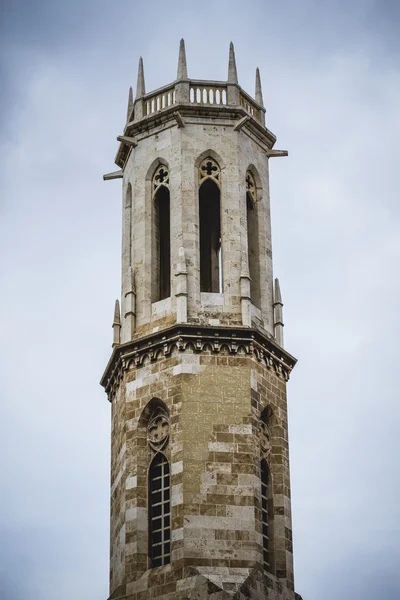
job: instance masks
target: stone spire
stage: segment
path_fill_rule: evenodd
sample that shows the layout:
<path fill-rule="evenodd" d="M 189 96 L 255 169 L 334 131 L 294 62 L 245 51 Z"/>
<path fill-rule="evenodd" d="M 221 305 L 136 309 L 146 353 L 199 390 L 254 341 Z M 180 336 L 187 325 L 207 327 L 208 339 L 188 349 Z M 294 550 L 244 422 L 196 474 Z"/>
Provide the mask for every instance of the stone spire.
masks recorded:
<path fill-rule="evenodd" d="M 129 89 L 128 101 L 127 114 L 127 123 L 130 119 L 130 115 L 131 116 L 134 104 L 133 101 L 133 91 L 131 86 Z"/>
<path fill-rule="evenodd" d="M 231 83 L 238 83 L 237 71 L 236 64 L 234 46 L 232 42 L 230 42 L 229 55 L 228 76 L 228 82 Z"/>
<path fill-rule="evenodd" d="M 255 93 L 255 99 L 257 103 L 263 107 L 264 107 L 261 82 L 259 69 L 257 66 L 256 72 Z"/>
<path fill-rule="evenodd" d="M 143 61 L 142 57 L 140 57 L 139 62 L 136 93 L 136 99 L 141 98 L 145 93 L 145 83 L 144 74 Z"/>
<path fill-rule="evenodd" d="M 121 322 L 120 313 L 120 309 L 119 300 L 117 299 L 115 303 L 114 318 L 112 328 L 113 326 L 113 342 L 112 346 L 114 347 L 120 344 L 121 343 L 120 338 Z"/>
<path fill-rule="evenodd" d="M 184 38 L 183 40 L 183 37 L 180 41 L 179 54 L 178 62 L 177 77 L 178 80 L 182 79 L 186 79 L 188 78 L 187 67 L 186 55 Z"/>
<path fill-rule="evenodd" d="M 274 292 L 274 329 L 276 342 L 283 348 L 283 329 L 284 325 L 283 320 L 283 305 L 281 293 L 280 288 L 279 281 L 276 277 L 275 281 Z"/>

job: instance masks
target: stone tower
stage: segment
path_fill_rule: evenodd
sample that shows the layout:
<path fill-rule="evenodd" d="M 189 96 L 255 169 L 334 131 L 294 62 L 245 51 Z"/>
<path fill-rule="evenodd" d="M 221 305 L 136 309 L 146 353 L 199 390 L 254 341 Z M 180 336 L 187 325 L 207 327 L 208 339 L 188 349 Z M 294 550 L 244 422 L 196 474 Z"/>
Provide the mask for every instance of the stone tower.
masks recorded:
<path fill-rule="evenodd" d="M 199 81 L 188 76 L 184 44 L 181 40 L 176 81 L 146 94 L 142 58 L 139 63 L 136 98 L 130 88 L 126 123 L 116 157 L 119 170 L 104 176 L 105 180 L 122 178 L 123 215 L 121 303 L 115 302 L 113 351 L 102 380 L 112 408 L 110 599 L 142 600 L 147 599 L 299 599 L 294 590 L 286 384 L 296 360 L 283 349 L 282 301 L 277 280 L 273 283 L 270 222 L 269 158 L 288 154 L 273 148 L 276 138 L 265 126 L 265 112 L 258 69 L 254 99 L 239 86 L 233 44 L 229 51 L 228 81 Z"/>

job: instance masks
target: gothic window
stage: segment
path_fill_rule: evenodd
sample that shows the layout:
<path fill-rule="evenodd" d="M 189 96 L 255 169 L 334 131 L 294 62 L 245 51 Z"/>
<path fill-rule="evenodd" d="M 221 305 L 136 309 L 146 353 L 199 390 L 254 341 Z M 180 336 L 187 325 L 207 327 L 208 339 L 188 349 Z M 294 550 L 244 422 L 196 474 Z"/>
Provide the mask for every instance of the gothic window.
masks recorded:
<path fill-rule="evenodd" d="M 168 170 L 165 165 L 160 165 L 155 172 L 152 180 L 153 218 L 152 228 L 153 234 L 152 257 L 152 298 L 153 302 L 169 297 L 171 292 L 171 270 L 170 247 L 170 204 L 169 175 Z"/>
<path fill-rule="evenodd" d="M 171 557 L 171 515 L 170 492 L 171 487 L 169 462 L 164 453 L 168 445 L 169 437 L 169 423 L 168 414 L 161 409 L 157 409 L 149 421 L 147 435 L 149 449 L 153 456 L 150 466 L 148 480 L 149 528 L 149 555 L 152 568 L 170 563 Z"/>
<path fill-rule="evenodd" d="M 270 571 L 270 546 L 269 523 L 269 512 L 268 508 L 269 500 L 269 493 L 270 481 L 269 472 L 266 460 L 262 458 L 261 465 L 261 481 L 262 525 L 263 558 L 264 571 Z"/>
<path fill-rule="evenodd" d="M 125 198 L 125 213 L 124 217 L 125 235 L 125 245 L 127 257 L 127 262 L 130 267 L 132 264 L 132 229 L 133 225 L 132 212 L 132 188 L 129 182 Z"/>
<path fill-rule="evenodd" d="M 246 172 L 246 196 L 247 218 L 248 263 L 249 265 L 250 285 L 250 293 L 252 302 L 257 308 L 261 307 L 260 272 L 259 240 L 258 229 L 259 225 L 258 220 L 257 188 L 253 174 L 249 171 Z"/>
<path fill-rule="evenodd" d="M 214 292 L 218 293 L 222 292 L 222 251 L 221 247 L 220 198 L 220 167 L 211 157 L 207 157 L 201 164 L 199 170 L 199 219 L 200 241 L 200 290 L 203 292 Z"/>
<path fill-rule="evenodd" d="M 260 445 L 261 461 L 260 465 L 261 487 L 261 511 L 262 533 L 263 559 L 264 570 L 270 572 L 274 572 L 273 547 L 273 507 L 272 484 L 270 471 L 268 463 L 270 458 L 271 446 L 271 439 L 269 427 L 269 420 L 272 414 L 271 408 L 267 406 L 262 413 L 260 419 Z"/>

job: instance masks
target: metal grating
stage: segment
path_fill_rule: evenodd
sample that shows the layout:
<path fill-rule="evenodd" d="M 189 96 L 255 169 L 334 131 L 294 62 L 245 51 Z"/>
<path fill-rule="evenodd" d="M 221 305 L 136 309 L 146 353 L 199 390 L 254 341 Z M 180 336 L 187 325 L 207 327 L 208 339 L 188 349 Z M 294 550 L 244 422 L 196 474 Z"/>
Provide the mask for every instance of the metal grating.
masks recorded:
<path fill-rule="evenodd" d="M 269 492 L 269 473 L 267 464 L 265 460 L 261 460 L 261 488 L 262 510 L 262 528 L 263 550 L 263 565 L 265 570 L 270 571 L 269 554 L 269 541 L 270 541 L 268 528 L 269 528 L 268 500 Z"/>
<path fill-rule="evenodd" d="M 149 475 L 149 551 L 152 568 L 170 563 L 171 555 L 171 525 L 170 502 L 170 470 L 168 461 L 163 454 L 157 454 L 151 464 Z"/>

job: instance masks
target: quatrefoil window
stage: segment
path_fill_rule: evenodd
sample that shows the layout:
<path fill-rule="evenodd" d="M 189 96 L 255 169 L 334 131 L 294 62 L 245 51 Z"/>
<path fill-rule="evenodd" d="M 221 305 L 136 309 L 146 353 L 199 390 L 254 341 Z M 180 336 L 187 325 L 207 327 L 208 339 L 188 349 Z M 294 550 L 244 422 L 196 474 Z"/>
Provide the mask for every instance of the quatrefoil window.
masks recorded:
<path fill-rule="evenodd" d="M 207 179 L 211 179 L 217 183 L 218 187 L 220 186 L 220 168 L 216 161 L 214 161 L 211 157 L 207 157 L 207 158 L 203 160 L 200 166 L 199 171 L 199 184 L 203 183 Z"/>
<path fill-rule="evenodd" d="M 264 455 L 269 455 L 271 448 L 270 432 L 268 427 L 266 423 L 262 422 L 261 424 L 260 433 L 260 444 L 261 450 Z"/>
<path fill-rule="evenodd" d="M 255 203 L 256 205 L 257 197 L 257 190 L 255 181 L 254 177 L 250 171 L 247 171 L 246 176 L 246 193 L 250 199 L 254 207 Z"/>
<path fill-rule="evenodd" d="M 154 196 L 158 189 L 162 186 L 169 188 L 169 174 L 168 170 L 165 165 L 160 165 L 155 172 L 153 178 L 153 194 Z"/>
<path fill-rule="evenodd" d="M 169 437 L 169 433 L 170 429 L 168 417 L 163 413 L 157 413 L 150 421 L 148 428 L 148 440 L 150 445 L 154 448 L 158 450 L 163 447 L 166 443 Z"/>
<path fill-rule="evenodd" d="M 261 452 L 265 458 L 268 458 L 271 451 L 271 434 L 269 426 L 269 422 L 271 417 L 273 413 L 272 408 L 268 405 L 262 412 L 260 416 L 260 446 Z"/>

